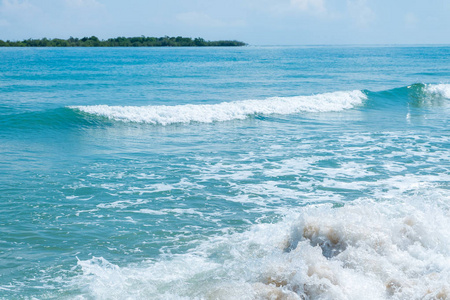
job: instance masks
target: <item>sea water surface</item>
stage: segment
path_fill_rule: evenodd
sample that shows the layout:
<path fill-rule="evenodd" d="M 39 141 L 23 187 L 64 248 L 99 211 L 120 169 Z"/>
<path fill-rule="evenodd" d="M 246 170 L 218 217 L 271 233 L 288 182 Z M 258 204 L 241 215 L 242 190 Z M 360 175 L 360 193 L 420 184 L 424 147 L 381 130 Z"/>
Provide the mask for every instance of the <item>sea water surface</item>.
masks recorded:
<path fill-rule="evenodd" d="M 314 47 L 172 48 L 0 48 L 0 299 L 449 299 L 450 293 L 450 47 L 444 46 Z"/>

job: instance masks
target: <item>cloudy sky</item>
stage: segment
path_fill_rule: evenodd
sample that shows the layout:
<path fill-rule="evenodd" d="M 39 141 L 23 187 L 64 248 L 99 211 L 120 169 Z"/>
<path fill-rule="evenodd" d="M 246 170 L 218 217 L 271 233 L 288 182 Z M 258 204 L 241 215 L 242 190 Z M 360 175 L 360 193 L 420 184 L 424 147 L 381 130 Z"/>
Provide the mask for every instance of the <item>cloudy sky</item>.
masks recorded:
<path fill-rule="evenodd" d="M 444 0 L 200 0 L 9 0 L 0 0 L 0 39 L 20 40 L 30 38 L 61 38 L 90 36 L 94 35 L 102 39 L 119 36 L 175 36 L 202 37 L 208 40 L 229 39 L 237 39 L 253 45 L 294 45 L 317 44 L 450 44 L 450 0 Z"/>

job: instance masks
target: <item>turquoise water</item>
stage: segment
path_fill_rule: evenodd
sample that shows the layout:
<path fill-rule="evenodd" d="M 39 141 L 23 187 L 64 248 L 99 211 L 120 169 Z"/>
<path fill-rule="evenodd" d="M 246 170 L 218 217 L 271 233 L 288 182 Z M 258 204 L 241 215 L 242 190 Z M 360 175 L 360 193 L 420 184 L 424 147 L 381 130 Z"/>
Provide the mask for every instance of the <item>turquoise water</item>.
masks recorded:
<path fill-rule="evenodd" d="M 0 48 L 0 299 L 248 299 L 370 299 L 420 299 L 443 299 L 450 296 L 450 128 L 450 47 L 292 47 L 96 49 Z"/>

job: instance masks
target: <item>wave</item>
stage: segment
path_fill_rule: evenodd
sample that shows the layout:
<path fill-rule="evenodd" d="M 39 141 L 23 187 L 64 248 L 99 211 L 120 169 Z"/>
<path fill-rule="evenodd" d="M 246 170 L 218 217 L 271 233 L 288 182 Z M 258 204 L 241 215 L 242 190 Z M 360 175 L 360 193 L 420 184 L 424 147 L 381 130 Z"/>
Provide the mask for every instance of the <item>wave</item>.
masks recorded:
<path fill-rule="evenodd" d="M 427 85 L 423 85 L 424 91 L 431 96 L 436 96 L 448 99 L 450 99 L 450 84 L 437 84 L 435 85 L 429 84 Z"/>
<path fill-rule="evenodd" d="M 225 102 L 217 104 L 198 105 L 154 106 L 110 106 L 106 105 L 84 106 L 71 106 L 69 108 L 89 114 L 99 116 L 118 121 L 167 125 L 177 123 L 189 123 L 193 122 L 208 123 L 233 120 L 241 120 L 253 115 L 263 115 L 280 114 L 284 115 L 302 112 L 325 112 L 340 111 L 353 108 L 361 104 L 367 97 L 362 91 L 354 90 L 356 91 L 327 93 L 309 96 L 283 97 L 274 97 L 263 100 L 248 100 L 229 102 Z"/>
<path fill-rule="evenodd" d="M 191 104 L 185 105 L 167 106 L 163 105 L 157 106 L 112 106 L 104 105 L 82 106 L 70 106 L 70 108 L 83 113 L 116 121 L 166 125 L 180 123 L 190 123 L 194 122 L 207 123 L 235 120 L 242 120 L 254 116 L 261 115 L 265 116 L 274 114 L 285 115 L 295 114 L 303 112 L 335 112 L 364 107 L 381 109 L 392 106 L 404 106 L 405 104 L 420 107 L 444 106 L 450 98 L 450 84 L 412 84 L 414 85 L 378 92 L 372 92 L 365 90 L 344 91 L 320 94 L 309 96 L 281 97 L 274 97 L 261 100 L 246 100 L 203 105 L 195 105 Z"/>
<path fill-rule="evenodd" d="M 424 107 L 440 107 L 448 105 L 450 97 L 450 84 L 425 84 L 417 83 L 412 85 L 376 92 L 366 91 L 369 101 L 366 101 L 366 108 L 382 109 L 386 109 L 394 107 L 415 107 L 419 108 Z"/>
<path fill-rule="evenodd" d="M 82 274 L 75 279 L 76 288 L 88 292 L 89 296 L 99 295 L 109 299 L 122 299 L 126 297 L 168 299 L 367 299 L 369 294 L 371 299 L 447 299 L 450 295 L 450 229 L 449 207 L 447 201 L 425 201 L 417 199 L 417 201 L 387 201 L 359 200 L 340 207 L 325 205 L 304 207 L 298 212 L 292 212 L 279 223 L 254 225 L 248 232 L 216 237 L 187 253 L 173 256 L 156 262 L 143 262 L 138 265 L 120 267 L 101 257 L 77 262 Z"/>
<path fill-rule="evenodd" d="M 450 97 L 450 84 L 414 84 L 409 86 L 376 92 L 365 90 L 343 91 L 306 96 L 284 97 L 274 97 L 261 100 L 247 100 L 199 105 L 192 104 L 168 106 L 163 105 L 153 106 L 110 106 L 106 105 L 74 106 L 35 112 L 13 113 L 9 107 L 0 107 L 0 129 L 18 128 L 22 129 L 53 128 L 58 129 L 62 128 L 100 126 L 114 124 L 114 122 L 162 125 L 196 123 L 207 123 L 236 120 L 243 120 L 255 116 L 286 115 L 302 113 L 316 113 L 337 112 L 354 109 L 387 109 L 399 107 L 444 107 L 448 105 Z"/>
<path fill-rule="evenodd" d="M 450 98 L 450 84 L 415 84 L 407 87 L 408 91 L 409 102 L 411 106 L 420 107 L 443 107 L 447 105 Z"/>
<path fill-rule="evenodd" d="M 42 128 L 47 129 L 56 129 L 78 127 L 88 127 L 105 123 L 93 116 L 88 116 L 82 115 L 69 108 L 58 108 L 49 110 L 26 112 L 13 114 L 9 113 L 5 114 L 0 114 L 0 130 L 7 130 L 11 128 L 22 129 L 33 129 L 33 130 Z"/>

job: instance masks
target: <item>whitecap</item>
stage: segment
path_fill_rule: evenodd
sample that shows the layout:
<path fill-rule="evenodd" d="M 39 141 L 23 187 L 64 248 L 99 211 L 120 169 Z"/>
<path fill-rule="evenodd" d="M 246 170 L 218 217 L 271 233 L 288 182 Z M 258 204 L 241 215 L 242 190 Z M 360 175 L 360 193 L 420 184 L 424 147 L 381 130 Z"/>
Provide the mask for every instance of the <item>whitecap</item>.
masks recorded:
<path fill-rule="evenodd" d="M 450 84 L 429 84 L 425 85 L 425 92 L 432 95 L 438 95 L 445 98 L 450 99 Z"/>
<path fill-rule="evenodd" d="M 280 114 L 284 115 L 302 112 L 325 112 L 340 111 L 353 108 L 361 104 L 368 97 L 361 91 L 356 90 L 352 91 L 344 91 L 320 94 L 309 96 L 281 97 L 274 97 L 261 100 L 245 100 L 241 101 L 225 102 L 217 104 L 193 105 L 192 104 L 184 105 L 167 106 L 163 105 L 155 106 L 111 106 L 105 105 L 83 106 L 70 106 L 69 108 L 81 111 L 82 112 L 118 121 L 166 125 L 178 123 L 188 123 L 192 122 L 209 123 L 220 121 L 239 120 L 245 119 L 252 115 L 261 115 Z"/>

